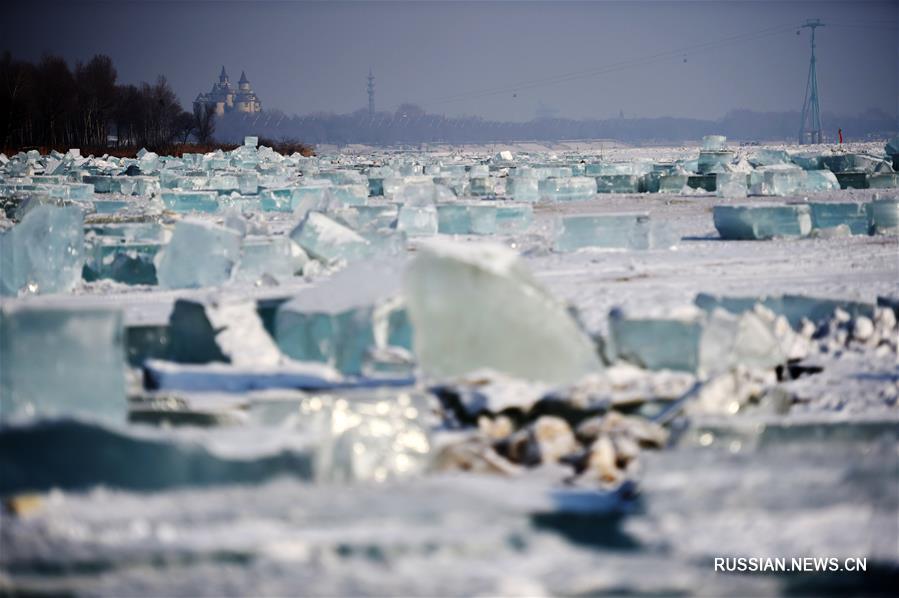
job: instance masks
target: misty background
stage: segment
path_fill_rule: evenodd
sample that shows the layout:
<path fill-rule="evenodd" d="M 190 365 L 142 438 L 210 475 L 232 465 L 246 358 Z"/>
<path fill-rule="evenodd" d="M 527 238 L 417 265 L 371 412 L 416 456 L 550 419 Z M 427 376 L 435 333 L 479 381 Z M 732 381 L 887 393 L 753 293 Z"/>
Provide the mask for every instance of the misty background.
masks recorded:
<path fill-rule="evenodd" d="M 263 117 L 228 115 L 217 124 L 217 136 L 228 138 L 253 133 L 320 143 L 508 140 L 512 139 L 615 138 L 626 140 L 691 139 L 714 131 L 745 139 L 769 139 L 796 135 L 808 70 L 809 32 L 797 28 L 806 18 L 820 18 L 826 25 L 817 32 L 818 77 L 825 132 L 832 138 L 838 125 L 850 139 L 895 134 L 899 112 L 899 1 L 878 2 L 750 1 L 652 2 L 428 2 L 161 1 L 13 3 L 5 8 L 7 27 L 0 46 L 18 60 L 36 61 L 51 53 L 75 65 L 102 53 L 113 59 L 119 84 L 138 84 L 164 75 L 181 104 L 189 110 L 197 94 L 208 91 L 224 64 L 234 83 L 244 70 L 263 105 Z M 366 87 L 369 68 L 375 76 L 375 120 L 368 117 Z"/>

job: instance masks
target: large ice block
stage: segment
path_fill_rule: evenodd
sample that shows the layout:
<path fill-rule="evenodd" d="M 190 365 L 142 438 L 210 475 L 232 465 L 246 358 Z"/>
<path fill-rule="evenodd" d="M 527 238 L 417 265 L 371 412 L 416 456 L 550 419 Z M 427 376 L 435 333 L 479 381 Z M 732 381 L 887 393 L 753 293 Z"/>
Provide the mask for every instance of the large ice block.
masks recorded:
<path fill-rule="evenodd" d="M 497 210 L 496 206 L 485 203 L 473 204 L 468 206 L 471 228 L 470 233 L 477 235 L 490 235 L 496 233 L 497 215 Z"/>
<path fill-rule="evenodd" d="M 700 152 L 697 164 L 697 172 L 703 174 L 717 172 L 726 172 L 734 158 L 734 152 L 725 149 L 717 150 L 704 150 Z"/>
<path fill-rule="evenodd" d="M 863 235 L 868 233 L 869 224 L 865 204 L 852 202 L 829 203 L 813 202 L 809 204 L 813 229 L 822 229 L 833 228 L 845 224 L 853 235 Z"/>
<path fill-rule="evenodd" d="M 634 314 L 621 309 L 613 309 L 609 317 L 609 336 L 607 350 L 611 360 L 621 359 L 650 370 L 666 369 L 691 372 L 703 377 L 713 375 L 741 365 L 749 367 L 768 368 L 784 363 L 787 357 L 783 352 L 771 324 L 761 319 L 752 310 L 736 315 L 718 309 L 707 313 L 691 305 L 658 313 Z"/>
<path fill-rule="evenodd" d="M 37 416 L 73 416 L 104 419 L 124 424 L 126 413 L 125 380 L 125 354 L 123 344 L 122 316 L 119 310 L 103 308 L 49 307 L 22 304 L 0 308 L 0 416 L 4 419 Z"/>
<path fill-rule="evenodd" d="M 233 268 L 240 256 L 241 237 L 238 232 L 209 222 L 197 220 L 182 220 L 176 224 L 170 243 L 157 255 L 156 264 L 157 276 L 160 286 L 164 288 L 194 288 L 221 285 L 230 279 Z"/>
<path fill-rule="evenodd" d="M 438 232 L 441 234 L 468 234 L 470 230 L 471 226 L 469 211 L 467 205 L 462 203 L 450 203 L 437 206 L 438 220 Z"/>
<path fill-rule="evenodd" d="M 494 244 L 465 244 L 442 240 L 433 240 L 421 244 L 415 258 L 407 270 L 404 288 L 414 335 L 414 351 L 424 371 L 434 377 L 456 376 L 482 368 L 489 368 L 526 379 L 558 383 L 570 382 L 587 373 L 598 371 L 601 367 L 593 341 L 578 325 L 564 306 L 540 286 L 512 250 Z"/>
<path fill-rule="evenodd" d="M 714 224 L 722 239 L 731 240 L 751 240 L 768 239 L 776 237 L 796 237 L 807 236 L 811 231 L 812 225 L 809 205 L 768 205 L 762 206 L 752 205 L 730 206 L 720 205 L 713 208 Z"/>
<path fill-rule="evenodd" d="M 749 162 L 755 166 L 769 166 L 779 164 L 791 164 L 791 157 L 785 150 L 763 149 L 759 149 L 749 157 Z"/>
<path fill-rule="evenodd" d="M 512 234 L 526 232 L 530 227 L 533 221 L 533 208 L 530 204 L 520 203 L 503 202 L 498 204 L 496 208 L 496 232 L 499 234 Z"/>
<path fill-rule="evenodd" d="M 433 235 L 438 232 L 438 214 L 435 205 L 418 206 L 412 205 L 402 205 L 399 210 L 397 224 L 397 229 L 402 231 L 411 236 L 424 236 Z"/>
<path fill-rule="evenodd" d="M 722 135 L 708 135 L 703 137 L 702 142 L 702 149 L 708 151 L 718 151 L 725 150 L 727 137 Z"/>
<path fill-rule="evenodd" d="M 402 301 L 398 302 L 402 268 L 401 262 L 387 261 L 364 261 L 352 265 L 280 306 L 275 319 L 275 337 L 283 353 L 300 361 L 316 361 L 330 364 L 345 374 L 360 375 L 372 351 L 389 347 L 411 348 L 411 329 Z"/>
<path fill-rule="evenodd" d="M 677 240 L 667 224 L 651 222 L 648 213 L 623 213 L 598 215 L 568 216 L 561 218 L 559 231 L 554 244 L 555 251 L 568 252 L 590 247 L 613 249 L 622 249 L 643 250 L 653 248 L 666 248 L 676 244 Z"/>
<path fill-rule="evenodd" d="M 747 196 L 749 176 L 745 173 L 737 172 L 728 172 L 726 173 L 718 173 L 716 177 L 716 194 L 719 197 L 734 198 L 742 198 Z"/>
<path fill-rule="evenodd" d="M 899 198 L 878 198 L 866 205 L 866 208 L 869 220 L 869 231 L 874 234 L 899 231 Z"/>
<path fill-rule="evenodd" d="M 84 261 L 83 217 L 80 209 L 76 207 L 58 207 L 47 205 L 38 205 L 27 213 L 19 224 L 0 233 L 0 295 L 59 293 L 68 292 L 80 281 Z"/>
<path fill-rule="evenodd" d="M 517 201 L 535 202 L 540 198 L 539 183 L 539 179 L 534 176 L 510 176 L 506 182 L 506 194 L 510 197 Z"/>
<path fill-rule="evenodd" d="M 218 211 L 220 206 L 217 192 L 213 191 L 182 191 L 174 190 L 162 192 L 162 200 L 167 209 L 177 212 L 204 212 L 209 213 Z"/>
<path fill-rule="evenodd" d="M 637 193 L 642 191 L 642 177 L 637 175 L 627 174 L 611 174 L 609 175 L 602 175 L 594 177 L 596 181 L 597 193 Z"/>
<path fill-rule="evenodd" d="M 326 263 L 332 263 L 341 260 L 351 261 L 366 256 L 369 252 L 370 243 L 356 232 L 318 212 L 309 212 L 303 220 L 290 234 L 290 238 L 306 251 L 309 255 Z"/>
<path fill-rule="evenodd" d="M 571 177 L 569 178 L 548 178 L 544 179 L 539 182 L 539 191 L 541 198 L 554 201 L 571 201 L 591 199 L 597 192 L 597 186 L 596 179 L 592 177 Z"/>
<path fill-rule="evenodd" d="M 269 275 L 277 280 L 288 279 L 301 272 L 303 267 L 308 260 L 308 256 L 299 246 L 286 236 L 247 236 L 242 243 L 240 260 L 233 277 L 234 282 L 257 283 Z"/>

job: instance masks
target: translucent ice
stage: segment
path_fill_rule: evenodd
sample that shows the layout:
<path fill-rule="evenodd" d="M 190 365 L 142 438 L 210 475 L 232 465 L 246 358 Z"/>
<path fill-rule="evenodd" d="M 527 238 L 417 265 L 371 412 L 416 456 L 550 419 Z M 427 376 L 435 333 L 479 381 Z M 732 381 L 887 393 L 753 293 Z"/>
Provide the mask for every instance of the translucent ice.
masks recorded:
<path fill-rule="evenodd" d="M 676 244 L 677 239 L 666 223 L 652 223 L 647 213 L 624 213 L 620 214 L 586 215 L 582 216 L 568 216 L 561 219 L 561 228 L 555 241 L 554 247 L 556 251 L 567 252 L 588 247 L 643 250 L 653 248 L 666 248 Z"/>
<path fill-rule="evenodd" d="M 533 207 L 529 204 L 519 204 L 507 202 L 497 204 L 496 211 L 496 232 L 500 234 L 513 234 L 527 231 L 533 222 Z"/>
<path fill-rule="evenodd" d="M 815 202 L 810 203 L 812 224 L 813 229 L 823 229 L 832 228 L 842 225 L 847 225 L 853 235 L 863 235 L 868 233 L 869 224 L 865 205 L 860 203 L 820 203 Z"/>
<path fill-rule="evenodd" d="M 58 293 L 70 291 L 81 278 L 84 256 L 83 216 L 78 207 L 58 207 L 47 205 L 39 205 L 27 213 L 19 224 L 0 233 L 0 295 L 15 295 L 21 292 L 30 293 Z"/>
<path fill-rule="evenodd" d="M 153 285 L 158 284 L 154 260 L 162 245 L 154 242 L 135 242 L 122 239 L 110 238 L 105 239 L 101 237 L 90 243 L 86 251 L 86 259 L 84 269 L 84 280 L 111 279 L 125 284 L 138 285 L 136 284 Z"/>
<path fill-rule="evenodd" d="M 471 227 L 468 205 L 461 203 L 451 203 L 437 206 L 438 218 L 438 232 L 441 234 L 468 234 Z"/>
<path fill-rule="evenodd" d="M 560 383 L 569 382 L 601 367 L 593 342 L 580 328 L 564 306 L 538 284 L 512 250 L 493 244 L 466 244 L 434 240 L 422 244 L 407 271 L 404 288 L 414 335 L 414 351 L 425 373 L 435 377 L 455 376 L 482 368 L 489 368 L 526 379 Z"/>
<path fill-rule="evenodd" d="M 280 306 L 275 319 L 275 335 L 278 345 L 285 354 L 297 360 L 325 362 L 346 374 L 361 374 L 371 350 L 390 346 L 411 349 L 411 329 L 402 303 L 394 301 L 400 295 L 400 278 L 402 267 L 399 262 L 365 261 L 351 266 Z"/>
<path fill-rule="evenodd" d="M 304 250 L 286 236 L 247 236 L 242 243 L 240 260 L 233 277 L 234 282 L 258 283 L 267 275 L 279 280 L 288 279 L 301 271 L 308 259 Z"/>
<path fill-rule="evenodd" d="M 875 233 L 881 233 L 899 230 L 899 199 L 895 198 L 878 198 L 866 205 L 869 221 L 870 232 Z"/>
<path fill-rule="evenodd" d="M 507 178 L 506 187 L 506 194 L 510 197 L 517 201 L 535 202 L 540 198 L 539 185 L 539 178 L 528 176 L 515 176 Z"/>
<path fill-rule="evenodd" d="M 807 236 L 811 231 L 812 225 L 809 205 L 724 206 L 720 205 L 713 208 L 714 224 L 722 239 L 731 240 L 746 240 L 769 239 L 775 237 L 786 237 Z"/>
<path fill-rule="evenodd" d="M 702 149 L 709 151 L 718 151 L 726 149 L 726 136 L 720 135 L 708 135 L 703 137 L 702 142 Z"/>
<path fill-rule="evenodd" d="M 747 196 L 749 176 L 745 173 L 733 172 L 727 173 L 718 173 L 716 179 L 716 194 L 718 197 L 739 198 Z"/>
<path fill-rule="evenodd" d="M 162 200 L 167 209 L 177 212 L 216 212 L 219 208 L 218 194 L 214 191 L 174 191 L 164 191 L 162 194 Z"/>
<path fill-rule="evenodd" d="M 351 261 L 367 255 L 369 251 L 370 243 L 356 232 L 318 212 L 309 212 L 304 219 L 290 234 L 290 238 L 306 251 L 309 255 L 326 263 L 331 263 L 341 260 Z"/>
<path fill-rule="evenodd" d="M 229 280 L 233 268 L 240 256 L 241 237 L 237 231 L 204 221 L 194 220 L 182 220 L 176 224 L 170 243 L 157 256 L 156 263 L 159 285 L 164 288 L 194 288 L 221 285 Z"/>
<path fill-rule="evenodd" d="M 595 177 L 598 193 L 636 193 L 641 191 L 642 177 L 637 175 L 623 174 L 615 174 L 613 175 L 603 175 Z"/>
<path fill-rule="evenodd" d="M 73 308 L 20 305 L 3 307 L 0 311 L 0 411 L 3 419 L 31 416 L 76 416 L 103 419 L 123 423 L 126 415 L 125 378 L 125 355 L 123 345 L 122 315 L 118 310 L 101 308 Z"/>
<path fill-rule="evenodd" d="M 438 216 L 436 207 L 432 205 L 424 206 L 404 205 L 400 207 L 397 222 L 397 229 L 402 231 L 411 236 L 424 236 L 433 235 L 438 232 Z"/>
<path fill-rule="evenodd" d="M 592 198 L 597 192 L 597 186 L 596 179 L 592 177 L 572 177 L 568 178 L 550 178 L 544 179 L 539 182 L 539 191 L 541 198 L 554 201 L 565 201 L 586 200 Z"/>

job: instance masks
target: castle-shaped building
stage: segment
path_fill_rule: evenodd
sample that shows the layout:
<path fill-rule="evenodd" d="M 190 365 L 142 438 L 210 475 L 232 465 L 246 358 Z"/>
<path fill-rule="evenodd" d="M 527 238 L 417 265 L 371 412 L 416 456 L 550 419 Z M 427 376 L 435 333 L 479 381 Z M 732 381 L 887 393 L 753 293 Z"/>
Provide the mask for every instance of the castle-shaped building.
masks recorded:
<path fill-rule="evenodd" d="M 223 65 L 218 82 L 214 84 L 210 92 L 199 94 L 194 102 L 194 110 L 198 111 L 201 107 L 212 110 L 219 116 L 229 112 L 256 113 L 262 110 L 261 103 L 252 88 L 246 74 L 242 71 L 237 90 L 232 86 L 224 66 Z"/>

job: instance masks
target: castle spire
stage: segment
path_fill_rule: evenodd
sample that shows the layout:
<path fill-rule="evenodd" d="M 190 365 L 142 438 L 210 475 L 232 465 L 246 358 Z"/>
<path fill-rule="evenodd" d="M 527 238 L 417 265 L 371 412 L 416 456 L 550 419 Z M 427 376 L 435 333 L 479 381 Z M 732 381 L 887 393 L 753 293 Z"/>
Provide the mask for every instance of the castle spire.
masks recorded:
<path fill-rule="evenodd" d="M 249 81 L 246 76 L 245 71 L 242 71 L 241 74 L 240 81 L 239 79 L 239 84 L 249 83 Z"/>
<path fill-rule="evenodd" d="M 228 76 L 225 69 L 224 65 L 223 65 L 221 70 L 220 77 L 219 77 L 221 82 L 224 82 L 228 80 Z"/>

